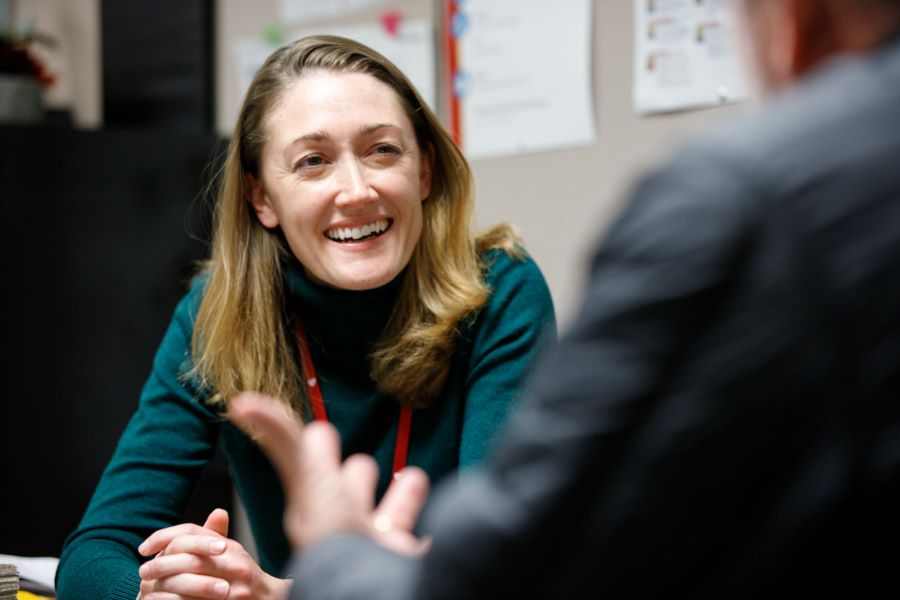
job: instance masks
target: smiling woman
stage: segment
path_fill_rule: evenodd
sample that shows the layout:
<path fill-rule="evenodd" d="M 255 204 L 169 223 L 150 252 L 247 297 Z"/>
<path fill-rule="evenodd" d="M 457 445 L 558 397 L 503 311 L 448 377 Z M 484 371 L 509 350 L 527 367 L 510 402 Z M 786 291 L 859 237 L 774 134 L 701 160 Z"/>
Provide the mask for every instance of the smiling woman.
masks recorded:
<path fill-rule="evenodd" d="M 303 420 L 328 419 L 340 432 L 344 456 L 365 452 L 381 466 L 375 495 L 381 497 L 393 474 L 407 464 L 421 467 L 435 482 L 485 459 L 494 435 L 519 397 L 542 340 L 555 334 L 551 299 L 544 278 L 507 225 L 476 236 L 470 232 L 474 182 L 465 159 L 404 75 L 378 53 L 349 39 L 326 36 L 303 39 L 275 52 L 258 72 L 245 98 L 221 175 L 211 255 L 178 308 L 158 352 L 138 410 L 126 430 L 81 523 L 63 549 L 56 587 L 64 598 L 155 598 L 284 598 L 291 582 L 277 578 L 291 551 L 282 530 L 283 495 L 274 470 L 255 443 L 223 416 L 231 397 L 250 389 L 275 396 Z M 197 477 L 220 443 L 248 514 L 259 553 L 259 565 L 227 534 L 228 514 L 216 510 L 203 525 L 178 524 Z"/>

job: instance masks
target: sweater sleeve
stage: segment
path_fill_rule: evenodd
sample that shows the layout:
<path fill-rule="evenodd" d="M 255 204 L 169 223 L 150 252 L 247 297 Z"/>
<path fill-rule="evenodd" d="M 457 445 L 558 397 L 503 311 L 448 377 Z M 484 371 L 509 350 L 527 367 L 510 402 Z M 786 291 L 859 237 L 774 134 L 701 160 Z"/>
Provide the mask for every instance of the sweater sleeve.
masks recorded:
<path fill-rule="evenodd" d="M 470 330 L 472 343 L 465 383 L 466 396 L 460 447 L 459 465 L 461 469 L 482 463 L 490 449 L 490 443 L 504 423 L 508 414 L 521 396 L 528 383 L 528 376 L 542 348 L 556 339 L 556 326 L 551 295 L 542 274 L 534 261 L 529 257 L 519 260 L 509 257 L 503 250 L 491 250 L 483 258 L 487 265 L 486 281 L 491 291 L 487 305 L 479 312 Z"/>
<path fill-rule="evenodd" d="M 64 544 L 57 573 L 56 586 L 59 597 L 71 600 L 104 598 L 134 600 L 138 592 L 140 579 L 137 571 L 141 561 L 136 547 L 154 531 L 180 522 L 201 470 L 213 457 L 219 426 L 215 415 L 199 402 L 179 378 L 188 366 L 193 307 L 198 285 L 181 301 L 155 357 L 151 374 L 142 391 L 139 407 L 122 435 L 112 458 L 102 476 L 80 524 Z"/>

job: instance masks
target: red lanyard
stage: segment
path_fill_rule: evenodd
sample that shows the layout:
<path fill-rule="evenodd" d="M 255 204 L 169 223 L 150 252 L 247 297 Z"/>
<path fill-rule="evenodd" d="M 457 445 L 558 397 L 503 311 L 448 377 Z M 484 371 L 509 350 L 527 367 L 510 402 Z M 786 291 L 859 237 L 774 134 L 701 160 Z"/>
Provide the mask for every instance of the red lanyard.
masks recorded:
<path fill-rule="evenodd" d="M 306 332 L 301 319 L 295 314 L 294 323 L 294 330 L 300 346 L 300 356 L 315 420 L 328 421 L 322 393 L 316 375 L 308 344 Z M 400 412 L 393 462 L 393 473 L 397 473 L 405 467 L 407 463 L 412 413 L 411 408 L 403 407 Z"/>

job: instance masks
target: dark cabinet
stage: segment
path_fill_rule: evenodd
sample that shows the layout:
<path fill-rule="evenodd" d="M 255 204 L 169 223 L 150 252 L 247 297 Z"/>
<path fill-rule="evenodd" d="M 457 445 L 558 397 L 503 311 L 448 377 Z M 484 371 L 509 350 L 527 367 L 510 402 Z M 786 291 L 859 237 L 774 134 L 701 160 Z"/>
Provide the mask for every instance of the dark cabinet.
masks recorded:
<path fill-rule="evenodd" d="M 64 538 L 76 525 L 125 424 L 135 408 L 156 347 L 198 261 L 205 256 L 209 213 L 203 191 L 209 180 L 209 163 L 224 143 L 210 135 L 173 131 L 76 131 L 52 128 L 0 127 L 0 199 L 2 203 L 3 323 L 0 497 L 3 521 L 0 531 L 0 552 L 24 555 L 57 555 Z M 187 518 L 201 521 L 209 507 L 229 505 L 231 485 L 220 457 L 207 469 Z"/>

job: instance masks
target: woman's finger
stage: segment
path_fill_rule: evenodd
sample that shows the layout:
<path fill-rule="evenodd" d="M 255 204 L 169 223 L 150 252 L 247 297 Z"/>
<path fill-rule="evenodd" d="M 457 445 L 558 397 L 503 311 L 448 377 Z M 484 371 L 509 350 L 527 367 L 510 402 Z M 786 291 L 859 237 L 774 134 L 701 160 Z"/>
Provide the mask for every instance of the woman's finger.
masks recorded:
<path fill-rule="evenodd" d="M 229 524 L 229 514 L 225 509 L 217 508 L 211 512 L 203 526 L 204 528 L 209 529 L 223 536 L 227 537 Z"/>
<path fill-rule="evenodd" d="M 228 546 L 230 539 L 218 536 L 214 536 L 206 534 L 198 535 L 184 535 L 176 538 L 165 548 L 165 555 L 169 555 L 179 553 L 190 553 L 202 556 L 214 556 L 224 553 Z"/>
<path fill-rule="evenodd" d="M 185 535 L 203 535 L 217 537 L 223 537 L 218 532 L 190 523 L 186 523 L 173 526 L 159 530 L 150 535 L 138 548 L 139 553 L 144 556 L 151 556 L 165 549 L 175 538 Z"/>
<path fill-rule="evenodd" d="M 183 595 L 166 592 L 152 592 L 145 594 L 142 591 L 141 600 L 204 600 L 204 599 L 194 596 Z"/>
<path fill-rule="evenodd" d="M 163 555 L 153 559 L 143 564 L 139 569 L 139 575 L 144 580 L 156 580 L 182 573 L 191 573 L 202 574 L 207 568 L 206 562 L 202 556 L 194 554 L 182 553 Z"/>
<path fill-rule="evenodd" d="M 151 600 L 158 594 L 165 593 L 212 600 L 222 599 L 226 598 L 230 590 L 230 586 L 228 582 L 222 579 L 199 574 L 183 573 L 155 580 L 153 592 L 149 596 Z"/>
<path fill-rule="evenodd" d="M 226 546 L 225 542 L 221 540 L 210 541 L 209 536 L 182 536 L 172 543 L 179 543 L 180 548 L 170 550 L 141 565 L 138 572 L 143 579 L 158 579 L 182 572 L 201 573 L 211 574 L 218 570 L 210 560 L 224 553 Z"/>

